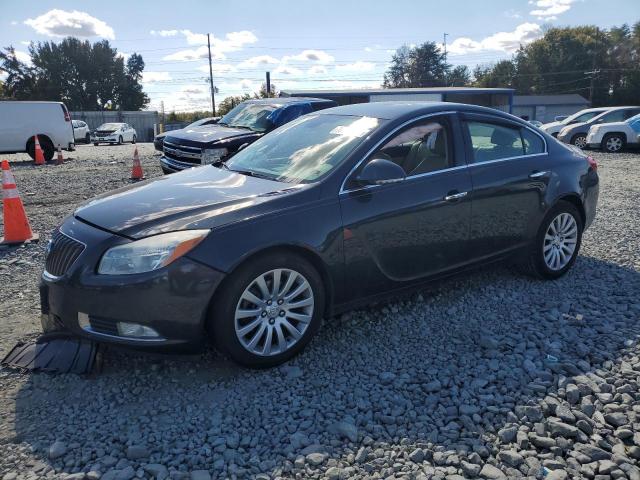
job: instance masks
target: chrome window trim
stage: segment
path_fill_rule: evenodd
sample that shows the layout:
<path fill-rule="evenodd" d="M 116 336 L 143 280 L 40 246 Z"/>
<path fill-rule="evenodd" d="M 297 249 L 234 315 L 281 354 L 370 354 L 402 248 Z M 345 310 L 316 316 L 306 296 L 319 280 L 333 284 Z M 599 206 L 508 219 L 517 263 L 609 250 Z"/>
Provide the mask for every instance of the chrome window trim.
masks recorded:
<path fill-rule="evenodd" d="M 350 190 L 345 189 L 346 182 L 351 176 L 372 153 L 390 137 L 403 128 L 412 123 L 431 117 L 456 114 L 456 111 L 443 111 L 439 112 L 435 112 L 422 115 L 408 120 L 397 127 L 386 135 L 371 148 L 353 167 L 344 178 L 339 191 L 339 195 L 344 193 L 361 190 L 365 188 L 382 186 L 380 185 L 372 185 L 364 187 L 360 187 Z M 405 177 L 405 180 L 429 174 L 437 172 L 430 172 L 409 177 Z M 460 167 L 452 167 L 449 169 L 445 169 L 437 171 L 438 172 L 444 171 Z"/>
<path fill-rule="evenodd" d="M 490 164 L 494 163 L 498 163 L 506 161 L 514 160 L 531 157 L 540 156 L 544 156 L 548 155 L 548 151 L 543 153 L 531 154 L 523 155 L 508 157 L 503 158 L 472 163 L 467 166 L 471 168 L 475 166 Z"/>

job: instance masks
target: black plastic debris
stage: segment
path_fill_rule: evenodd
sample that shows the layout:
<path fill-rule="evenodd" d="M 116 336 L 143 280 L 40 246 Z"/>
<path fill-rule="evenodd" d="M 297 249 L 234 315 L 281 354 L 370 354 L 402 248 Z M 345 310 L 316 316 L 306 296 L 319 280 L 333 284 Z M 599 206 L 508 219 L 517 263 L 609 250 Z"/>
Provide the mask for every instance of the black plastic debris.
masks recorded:
<path fill-rule="evenodd" d="M 5 357 L 0 363 L 1 366 L 25 371 L 55 373 L 87 374 L 92 372 L 98 355 L 98 344 L 89 340 L 62 332 L 56 332 L 42 335 L 34 341 L 26 343 L 22 342 L 17 344 Z"/>

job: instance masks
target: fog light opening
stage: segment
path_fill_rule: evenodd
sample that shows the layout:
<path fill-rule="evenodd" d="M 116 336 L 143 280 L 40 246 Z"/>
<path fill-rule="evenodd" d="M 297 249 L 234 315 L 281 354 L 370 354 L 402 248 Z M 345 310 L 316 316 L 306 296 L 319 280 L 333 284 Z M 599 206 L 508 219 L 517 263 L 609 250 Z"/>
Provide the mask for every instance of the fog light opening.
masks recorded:
<path fill-rule="evenodd" d="M 134 323 L 122 322 L 118 322 L 117 327 L 118 331 L 121 336 L 132 337 L 156 338 L 160 335 L 152 328 L 147 326 Z"/>

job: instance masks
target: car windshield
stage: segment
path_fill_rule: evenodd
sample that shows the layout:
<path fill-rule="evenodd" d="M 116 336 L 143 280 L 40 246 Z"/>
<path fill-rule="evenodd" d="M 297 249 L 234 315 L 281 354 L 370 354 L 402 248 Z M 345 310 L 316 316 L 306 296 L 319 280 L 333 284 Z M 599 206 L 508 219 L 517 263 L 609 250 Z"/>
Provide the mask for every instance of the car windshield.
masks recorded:
<path fill-rule="evenodd" d="M 264 132 L 272 125 L 267 119 L 268 115 L 279 107 L 275 105 L 248 103 L 242 103 L 224 115 L 218 123 L 222 125 L 233 127 L 246 128 L 259 132 Z"/>
<path fill-rule="evenodd" d="M 601 109 L 600 111 L 593 111 L 582 113 L 578 112 L 573 115 L 568 117 L 560 123 L 566 124 L 573 123 L 579 123 L 586 122 L 595 117 L 603 113 Z"/>
<path fill-rule="evenodd" d="M 98 128 L 98 130 L 116 130 L 120 128 L 122 124 L 118 123 L 107 123 L 100 125 Z"/>
<path fill-rule="evenodd" d="M 381 124 L 382 120 L 370 117 L 332 115 L 328 114 L 311 114 L 302 117 L 277 129 L 240 151 L 225 164 L 228 169 L 249 175 L 267 178 L 278 181 L 294 183 L 308 183 L 317 181 L 341 163 L 344 159 L 370 132 Z"/>

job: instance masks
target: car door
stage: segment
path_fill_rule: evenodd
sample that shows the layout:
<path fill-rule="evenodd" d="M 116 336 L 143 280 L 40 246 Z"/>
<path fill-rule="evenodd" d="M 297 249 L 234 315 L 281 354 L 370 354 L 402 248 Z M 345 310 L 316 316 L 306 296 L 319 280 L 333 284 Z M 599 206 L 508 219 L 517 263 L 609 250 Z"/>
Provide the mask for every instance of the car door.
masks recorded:
<path fill-rule="evenodd" d="M 344 229 L 345 280 L 355 298 L 364 297 L 404 285 L 408 282 L 454 268 L 466 262 L 471 208 L 468 194 L 471 188 L 471 180 L 464 161 L 463 144 L 455 115 L 437 115 L 412 122 L 389 135 L 368 155 L 346 180 L 340 195 L 340 200 Z M 403 167 L 407 175 L 405 179 L 394 183 L 361 187 L 353 180 L 367 162 L 376 158 L 389 159 Z"/>
<path fill-rule="evenodd" d="M 544 138 L 532 129 L 500 117 L 476 114 L 463 114 L 462 125 L 465 137 L 469 167 L 472 182 L 470 243 L 475 261 L 504 253 L 523 246 L 530 241 L 545 212 L 545 194 L 552 175 L 553 164 L 548 155 Z"/>

